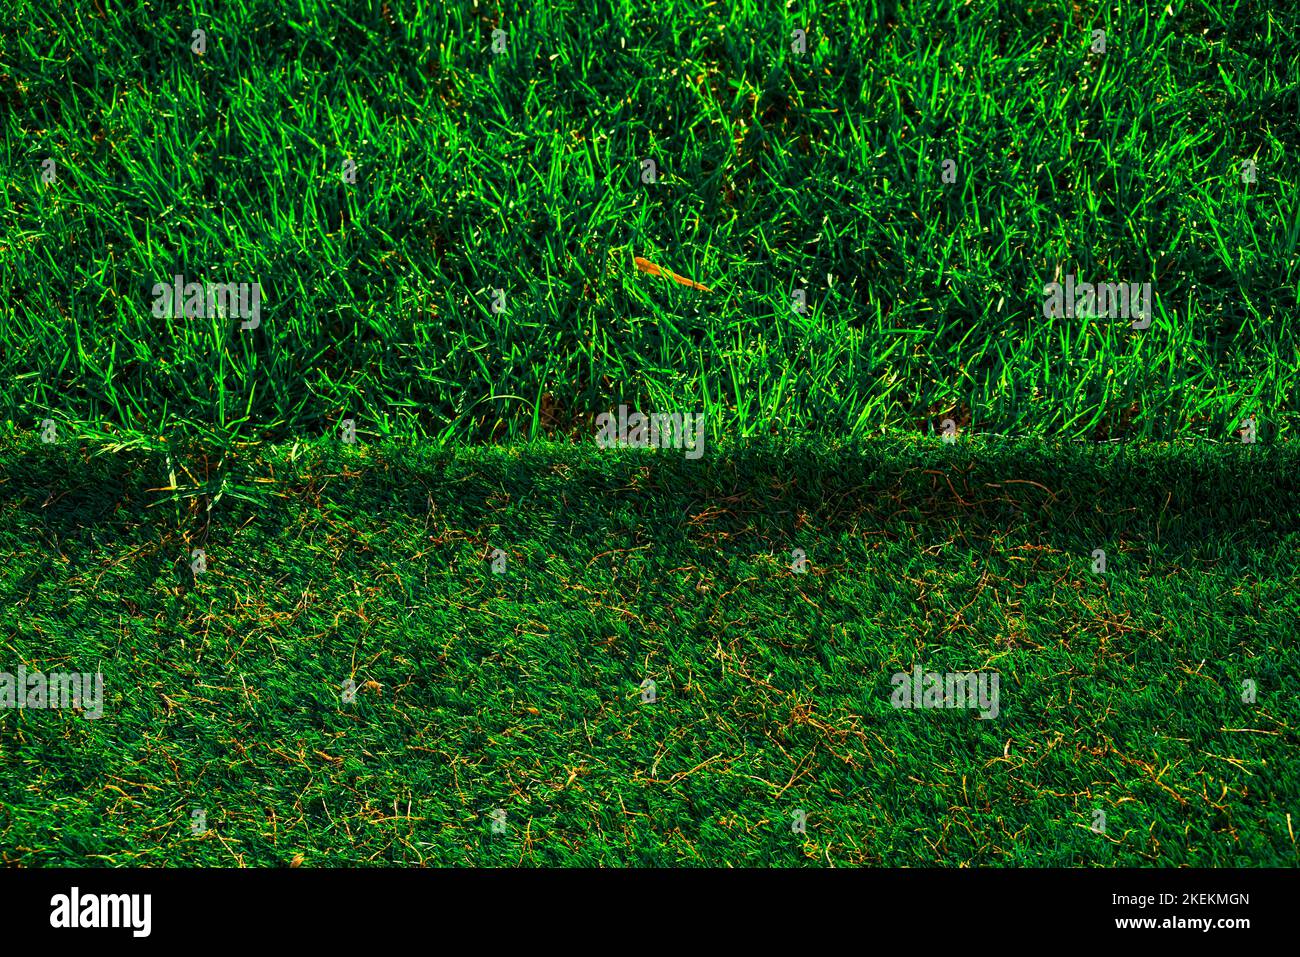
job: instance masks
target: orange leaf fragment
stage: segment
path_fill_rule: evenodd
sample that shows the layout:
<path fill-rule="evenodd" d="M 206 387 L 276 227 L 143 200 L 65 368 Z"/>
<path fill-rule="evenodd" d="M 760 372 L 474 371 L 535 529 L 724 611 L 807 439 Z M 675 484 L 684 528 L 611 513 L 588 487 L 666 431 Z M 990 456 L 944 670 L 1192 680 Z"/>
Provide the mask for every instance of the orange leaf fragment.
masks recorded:
<path fill-rule="evenodd" d="M 709 287 L 674 273 L 639 256 L 634 261 L 638 269 L 654 276 L 666 276 L 679 284 L 704 292 L 712 292 Z"/>

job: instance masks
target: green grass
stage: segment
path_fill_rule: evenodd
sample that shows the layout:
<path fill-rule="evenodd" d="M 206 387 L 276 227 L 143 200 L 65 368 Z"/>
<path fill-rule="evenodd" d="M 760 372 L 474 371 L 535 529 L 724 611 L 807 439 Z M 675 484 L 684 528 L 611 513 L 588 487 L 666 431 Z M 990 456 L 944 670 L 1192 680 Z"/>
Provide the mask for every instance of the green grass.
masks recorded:
<path fill-rule="evenodd" d="M 1152 5 L 1079 3 L 547 3 L 229 0 L 180 11 L 134 0 L 18 4 L 0 38 L 0 605 L 0 669 L 104 671 L 106 715 L 0 709 L 0 862 L 10 865 L 453 864 L 498 865 L 1295 865 L 1300 812 L 1297 737 L 1300 364 L 1300 3 L 1193 0 Z M 642 411 L 703 413 L 705 456 L 595 448 L 593 416 L 624 403 Z M 999 674 L 1000 716 L 890 707 L 891 675 L 913 669 Z M 1119 318 L 1044 318 L 1044 284 L 1071 273 L 1086 281 L 1153 284 L 1150 328 Z M 153 286 L 174 276 L 262 286 L 261 320 L 155 317 Z M 702 291 L 638 269 L 638 256 L 709 288 Z M 962 435 L 951 447 L 932 436 L 950 417 Z M 1259 424 L 1253 446 L 1235 434 L 1248 415 Z M 360 444 L 336 441 L 351 418 Z"/>
<path fill-rule="evenodd" d="M 6 864 L 227 865 L 454 864 L 485 865 L 1296 865 L 1300 800 L 1300 684 L 1297 457 L 1294 447 L 1179 450 L 897 440 L 840 448 L 762 443 L 689 462 L 680 455 L 535 444 L 506 449 L 346 448 L 332 442 L 261 450 L 235 462 L 230 472 L 265 491 L 259 502 L 207 495 L 177 502 L 156 490 L 167 470 L 159 457 L 8 440 L 0 451 L 0 555 L 0 601 L 11 613 L 4 658 L 38 670 L 103 668 L 106 713 L 96 721 L 65 711 L 0 712 L 0 840 Z M 1001 677 L 1000 715 L 984 722 L 970 712 L 893 709 L 889 676 L 918 666 L 933 671 L 995 670 Z M 190 574 L 189 555 L 205 547 L 208 572 Z M 193 810 L 206 810 L 208 833 L 190 833 Z M 1108 554 L 1106 575 L 1091 573 L 1093 548 Z M 492 835 L 490 813 L 506 811 L 506 833 Z M 507 554 L 506 575 L 491 573 L 494 548 Z M 805 549 L 808 573 L 793 572 L 792 549 Z M 790 831 L 795 809 L 807 813 L 806 834 Z M 1244 680 L 1257 682 L 1257 701 L 1242 702 Z M 1096 809 L 1106 812 L 1106 834 L 1091 831 Z M 641 703 L 644 679 L 655 681 L 655 702 Z M 347 679 L 360 688 L 353 703 L 341 701 Z"/>
<path fill-rule="evenodd" d="M 6 236 L 0 244 L 0 417 L 31 429 L 49 417 L 84 435 L 196 435 L 216 444 L 327 434 L 354 416 L 363 436 L 414 435 L 452 439 L 584 434 L 592 414 L 625 400 L 649 408 L 704 409 L 712 438 L 790 431 L 860 437 L 887 428 L 932 431 L 946 415 L 975 432 L 1076 437 L 1226 437 L 1251 413 L 1265 435 L 1287 435 L 1297 424 L 1300 63 L 1300 8 L 1295 3 L 1023 4 L 808 3 L 787 14 L 769 4 L 479 4 L 419 9 L 403 3 L 224 2 L 184 13 L 137 3 L 45 4 L 22 0 L 0 42 Z M 243 332 L 234 321 L 154 319 L 150 287 L 174 274 L 263 284 L 262 326 Z M 1153 282 L 1152 327 L 1138 334 L 1123 320 L 1043 319 L 1043 284 L 1069 271 L 1092 281 Z M 635 270 L 638 255 L 712 287 L 702 294 Z M 491 29 L 508 28 L 506 53 L 493 54 Z M 808 29 L 805 55 L 790 51 L 793 28 Z M 208 31 L 205 55 L 190 52 L 194 27 Z M 658 182 L 642 184 L 640 161 L 656 160 Z M 1091 53 L 1092 29 L 1106 30 L 1106 52 Z M 806 290 L 807 313 L 791 310 L 793 289 Z M 1257 162 L 1257 183 L 1242 183 L 1243 160 Z M 943 159 L 956 160 L 957 182 L 942 182 Z M 44 159 L 56 160 L 57 181 L 41 182 Z M 359 164 L 354 186 L 341 175 L 346 159 Z M 505 290 L 504 312 L 491 312 L 495 288 Z"/>

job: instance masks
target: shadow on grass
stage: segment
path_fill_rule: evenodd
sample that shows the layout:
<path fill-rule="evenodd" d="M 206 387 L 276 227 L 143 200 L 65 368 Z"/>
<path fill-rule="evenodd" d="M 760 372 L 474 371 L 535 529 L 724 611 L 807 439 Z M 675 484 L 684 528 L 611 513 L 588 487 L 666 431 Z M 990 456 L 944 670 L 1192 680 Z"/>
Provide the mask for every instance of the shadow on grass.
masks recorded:
<path fill-rule="evenodd" d="M 1300 449 L 1290 446 L 1093 446 L 976 440 L 951 447 L 909 439 L 885 439 L 841 446 L 768 442 L 711 450 L 694 462 L 679 452 L 547 443 L 451 450 L 390 444 L 370 447 L 322 443 L 300 448 L 292 462 L 286 446 L 269 447 L 236 463 L 223 477 L 227 491 L 208 514 L 210 491 L 176 507 L 158 487 L 158 463 L 143 453 L 91 456 L 72 448 L 9 445 L 0 457 L 0 531 L 22 525 L 21 544 L 72 558 L 111 537 L 157 525 L 156 537 L 175 546 L 227 535 L 252 523 L 266 536 L 292 535 L 306 513 L 327 509 L 333 516 L 403 524 L 436 522 L 455 529 L 489 529 L 500 540 L 532 540 L 564 552 L 568 543 L 589 543 L 595 535 L 655 542 L 666 547 L 709 539 L 743 548 L 789 548 L 803 533 L 905 536 L 923 545 L 1008 536 L 1066 551 L 1086 553 L 1107 542 L 1160 550 L 1162 560 L 1212 561 L 1225 572 L 1249 568 L 1254 551 L 1275 549 L 1300 533 Z M 159 555 L 159 574 L 170 562 L 179 582 L 186 578 L 185 565 Z"/>

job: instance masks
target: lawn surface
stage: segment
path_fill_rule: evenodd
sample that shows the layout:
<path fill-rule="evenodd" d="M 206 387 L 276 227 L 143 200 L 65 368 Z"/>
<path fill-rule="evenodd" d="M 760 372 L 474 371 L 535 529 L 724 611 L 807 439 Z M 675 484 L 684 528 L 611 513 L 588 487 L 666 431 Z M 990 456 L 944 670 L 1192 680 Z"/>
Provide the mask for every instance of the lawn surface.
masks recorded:
<path fill-rule="evenodd" d="M 1286 435 L 1299 421 L 1300 4 L 1199 0 L 1166 4 L 986 3 L 725 3 L 504 4 L 227 0 L 193 14 L 136 2 L 57 4 L 18 0 L 19 30 L 0 33 L 0 174 L 8 213 L 0 251 L 0 418 L 33 429 L 46 417 L 85 433 L 198 434 L 215 443 L 328 434 L 353 417 L 361 435 L 474 439 L 586 433 L 591 415 L 624 402 L 647 409 L 703 410 L 716 438 L 812 429 L 839 437 L 877 434 L 882 427 L 937 431 L 945 417 L 973 431 L 1074 437 L 1227 438 L 1252 413 L 1263 436 Z M 1093 283 L 1152 283 L 1151 327 L 1138 332 L 1126 318 L 1044 317 L 1044 285 L 1070 276 Z M 155 316 L 153 287 L 179 274 L 193 282 L 261 284 L 261 323 Z M 636 269 L 636 256 L 709 287 L 706 293 Z"/>
<path fill-rule="evenodd" d="M 230 466 L 231 488 L 260 486 L 261 500 L 160 494 L 166 465 L 145 455 L 93 456 L 78 448 L 6 443 L 0 460 L 1 601 L 9 613 L 5 657 L 45 671 L 102 667 L 106 686 L 103 718 L 62 711 L 0 711 L 0 841 L 6 863 L 284 865 L 302 854 L 305 864 L 680 865 L 1296 865 L 1300 799 L 1298 456 L 1293 447 L 1188 450 L 994 443 L 979 447 L 903 438 L 852 448 L 753 446 L 690 462 L 678 453 L 550 445 L 452 451 L 329 444 L 258 450 Z M 892 708 L 890 676 L 914 669 L 1000 674 L 1000 714 Z M 188 563 L 194 547 L 205 549 L 207 571 L 195 576 Z M 1107 551 L 1106 574 L 1092 573 L 1094 548 Z M 208 831 L 193 835 L 194 811 L 203 810 Z M 493 574 L 493 549 L 505 553 L 504 575 Z M 805 551 L 806 573 L 794 571 L 793 549 Z"/>
<path fill-rule="evenodd" d="M 953 865 L 1297 865 L 1300 575 L 1300 334 L 1300 3 L 1194 0 L 1159 3 L 589 3 L 220 0 L 185 10 L 138 0 L 16 4 L 0 33 L 0 670 L 103 671 L 104 715 L 0 708 L 0 860 L 9 864 Z M 913 670 L 997 674 L 999 714 L 892 707 L 892 675 Z M 618 409 L 703 416 L 703 452 L 596 447 L 596 416 Z M 1051 282 L 1151 284 L 1143 315 L 1057 314 L 1044 306 Z M 181 282 L 257 285 L 256 316 L 160 310 L 157 288 Z"/>

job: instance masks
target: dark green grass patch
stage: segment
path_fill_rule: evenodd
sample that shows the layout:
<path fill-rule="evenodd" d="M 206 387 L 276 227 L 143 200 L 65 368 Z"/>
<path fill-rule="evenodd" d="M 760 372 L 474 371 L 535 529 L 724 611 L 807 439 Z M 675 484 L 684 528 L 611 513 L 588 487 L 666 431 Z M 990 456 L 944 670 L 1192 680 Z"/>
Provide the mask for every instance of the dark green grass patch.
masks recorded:
<path fill-rule="evenodd" d="M 1298 706 L 1297 452 L 1283 445 L 1201 450 L 1000 443 L 972 446 L 888 439 L 845 447 L 769 444 L 722 450 L 694 463 L 677 453 L 547 445 L 471 450 L 305 444 L 265 448 L 229 464 L 227 488 L 259 487 L 261 496 L 172 498 L 162 457 L 7 440 L 0 460 L 0 602 L 8 613 L 0 669 L 103 670 L 107 690 L 101 719 L 66 711 L 0 711 L 0 846 L 7 864 L 341 864 L 600 865 L 1296 865 Z M 915 668 L 1000 675 L 1000 714 L 892 708 L 891 675 Z M 207 572 L 191 573 L 193 548 L 205 549 Z M 1096 548 L 1107 553 L 1106 574 L 1092 572 Z"/>

